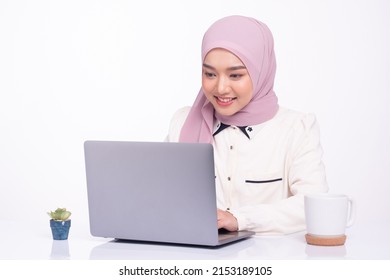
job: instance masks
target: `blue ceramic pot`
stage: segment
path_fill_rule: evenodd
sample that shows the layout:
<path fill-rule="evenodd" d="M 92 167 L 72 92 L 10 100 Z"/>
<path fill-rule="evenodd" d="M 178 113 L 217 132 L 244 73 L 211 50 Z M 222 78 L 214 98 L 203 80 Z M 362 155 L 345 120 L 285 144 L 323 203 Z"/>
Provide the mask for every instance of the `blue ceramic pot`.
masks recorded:
<path fill-rule="evenodd" d="M 68 239 L 69 229 L 71 225 L 71 220 L 63 221 L 56 221 L 52 219 L 50 221 L 50 226 L 52 231 L 52 235 L 54 240 L 66 240 Z"/>

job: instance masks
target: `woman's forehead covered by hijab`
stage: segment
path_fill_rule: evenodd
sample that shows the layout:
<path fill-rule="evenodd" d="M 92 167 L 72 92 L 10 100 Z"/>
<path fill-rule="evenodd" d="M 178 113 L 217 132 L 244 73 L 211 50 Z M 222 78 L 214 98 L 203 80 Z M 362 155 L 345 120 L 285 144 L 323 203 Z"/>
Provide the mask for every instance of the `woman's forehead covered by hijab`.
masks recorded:
<path fill-rule="evenodd" d="M 230 16 L 221 19 L 212 24 L 203 37 L 202 48 L 202 62 L 210 50 L 217 48 L 224 48 L 236 55 L 246 66 L 253 81 L 255 89 L 259 83 L 265 79 L 274 79 L 274 75 L 276 68 L 275 58 L 273 49 L 274 47 L 273 37 L 268 27 L 263 23 L 253 18 L 241 16 Z"/>

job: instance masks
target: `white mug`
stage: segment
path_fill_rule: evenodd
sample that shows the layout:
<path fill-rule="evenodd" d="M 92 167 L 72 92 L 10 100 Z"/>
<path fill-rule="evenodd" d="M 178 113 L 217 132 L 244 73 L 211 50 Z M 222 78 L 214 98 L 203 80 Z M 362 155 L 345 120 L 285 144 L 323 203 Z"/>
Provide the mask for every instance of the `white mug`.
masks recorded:
<path fill-rule="evenodd" d="M 354 223 L 356 205 L 353 199 L 345 195 L 339 194 L 330 194 L 324 193 L 322 194 L 307 194 L 304 198 L 307 233 L 313 236 L 324 237 L 336 237 L 345 235 L 345 229 Z"/>

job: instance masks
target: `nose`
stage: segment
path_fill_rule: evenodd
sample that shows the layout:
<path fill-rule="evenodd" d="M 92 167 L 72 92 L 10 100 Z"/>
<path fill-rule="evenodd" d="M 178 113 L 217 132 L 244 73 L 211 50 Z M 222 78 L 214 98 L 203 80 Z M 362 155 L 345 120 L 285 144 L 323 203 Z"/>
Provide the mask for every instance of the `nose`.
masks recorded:
<path fill-rule="evenodd" d="M 231 89 L 229 81 L 226 77 L 220 76 L 217 83 L 217 90 L 218 94 L 222 95 L 230 93 Z"/>

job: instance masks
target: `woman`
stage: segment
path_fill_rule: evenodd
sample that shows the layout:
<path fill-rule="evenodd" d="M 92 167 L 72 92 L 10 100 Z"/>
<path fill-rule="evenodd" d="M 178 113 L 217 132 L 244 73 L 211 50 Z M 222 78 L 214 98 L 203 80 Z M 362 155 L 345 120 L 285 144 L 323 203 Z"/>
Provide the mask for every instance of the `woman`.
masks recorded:
<path fill-rule="evenodd" d="M 324 192 L 328 190 L 322 158 L 322 149 L 320 145 L 318 125 L 314 116 L 293 111 L 279 106 L 273 87 L 276 68 L 272 34 L 266 25 L 252 18 L 240 16 L 229 16 L 216 21 L 204 35 L 202 46 L 202 86 L 192 107 L 180 109 L 173 117 L 170 127 L 168 141 L 211 143 L 214 148 L 218 217 L 218 226 L 230 231 L 243 230 L 253 230 L 260 234 L 285 234 L 303 230 L 305 226 L 303 199 L 304 193 Z"/>

